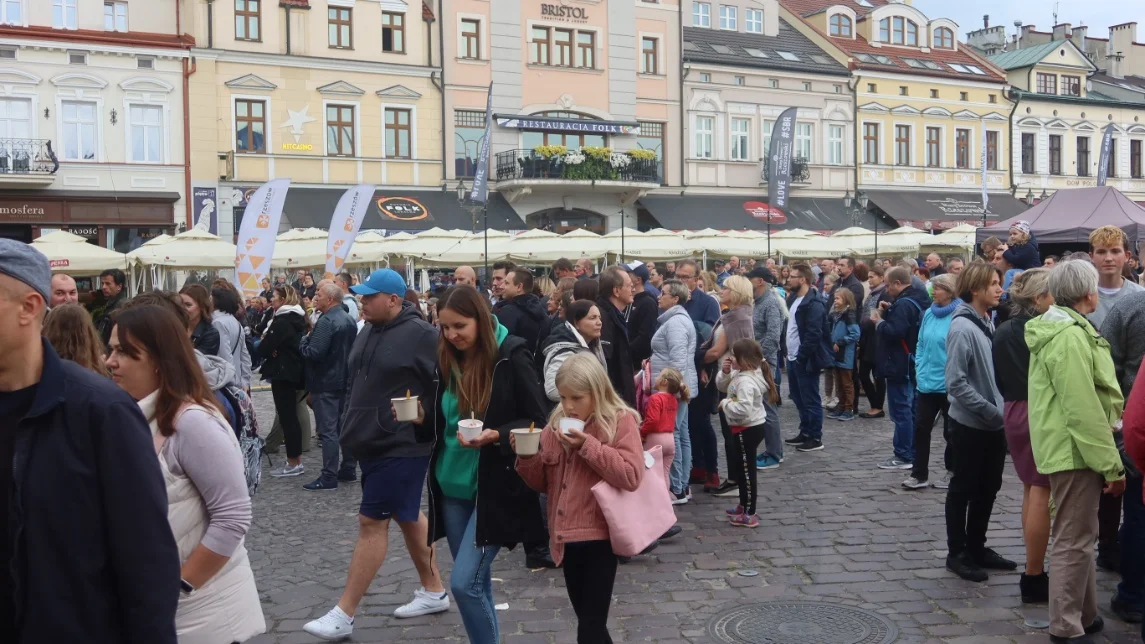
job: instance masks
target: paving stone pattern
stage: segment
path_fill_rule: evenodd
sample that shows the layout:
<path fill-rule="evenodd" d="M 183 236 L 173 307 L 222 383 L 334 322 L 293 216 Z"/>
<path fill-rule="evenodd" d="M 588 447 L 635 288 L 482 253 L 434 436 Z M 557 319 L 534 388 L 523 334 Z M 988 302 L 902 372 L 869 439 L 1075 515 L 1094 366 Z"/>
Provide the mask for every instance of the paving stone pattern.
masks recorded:
<path fill-rule="evenodd" d="M 682 534 L 618 570 L 610 621 L 612 637 L 616 642 L 714 643 L 707 628 L 714 617 L 736 607 L 777 599 L 836 603 L 877 612 L 898 628 L 897 642 L 976 644 L 1049 642 L 1046 632 L 1024 627 L 1025 619 L 1048 619 L 1045 605 L 1023 608 L 1018 593 L 1018 573 L 995 574 L 983 585 L 962 580 L 944 570 L 945 534 L 943 490 L 906 491 L 899 484 L 910 472 L 878 470 L 875 464 L 891 456 L 892 426 L 888 420 L 826 421 L 824 451 L 807 454 L 789 452 L 781 468 L 759 473 L 761 527 L 752 530 L 730 526 L 723 513 L 736 499 L 716 499 L 698 491 L 693 502 L 676 508 Z M 358 484 L 349 484 L 329 492 L 306 492 L 299 487 L 319 474 L 320 453 L 317 442 L 303 458 L 308 472 L 302 478 L 264 480 L 254 502 L 254 524 L 246 540 L 270 632 L 251 643 L 295 644 L 318 641 L 300 630 L 304 623 L 327 612 L 340 597 L 357 532 Z M 509 608 L 498 612 L 503 640 L 508 644 L 575 643 L 575 620 L 559 570 L 528 571 L 521 550 L 501 554 L 493 568 L 496 602 Z M 393 525 L 387 560 L 359 610 L 353 642 L 464 642 L 468 640 L 455 606 L 447 613 L 398 621 L 390 614 L 420 586 L 398 529 Z M 1024 559 L 1020 525 L 1021 485 L 1009 464 L 989 532 L 989 545 L 1021 563 Z M 1099 600 L 1107 627 L 1099 642 L 1140 643 L 1140 630 L 1117 621 L 1107 610 L 1117 577 L 1099 570 Z M 254 394 L 261 425 L 268 430 L 274 417 L 270 392 Z M 789 401 L 780 408 L 785 437 L 798 422 Z M 443 576 L 448 581 L 451 558 L 443 539 L 437 550 Z M 743 570 L 759 571 L 757 576 L 740 576 Z M 940 437 L 933 453 L 941 455 Z"/>

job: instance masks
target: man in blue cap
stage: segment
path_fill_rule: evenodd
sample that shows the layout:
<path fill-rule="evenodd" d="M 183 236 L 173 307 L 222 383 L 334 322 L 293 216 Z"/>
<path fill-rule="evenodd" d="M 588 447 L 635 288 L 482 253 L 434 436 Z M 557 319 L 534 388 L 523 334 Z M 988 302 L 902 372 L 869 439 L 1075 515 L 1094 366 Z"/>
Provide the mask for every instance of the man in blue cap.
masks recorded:
<path fill-rule="evenodd" d="M 361 471 L 362 500 L 359 511 L 359 533 L 343 593 L 337 605 L 324 616 L 303 626 L 306 633 L 331 641 L 351 636 L 355 612 L 387 555 L 390 518 L 396 519 L 423 586 L 409 603 L 395 610 L 395 618 L 413 617 L 447 610 L 450 604 L 428 542 L 428 519 L 421 512 L 422 485 L 427 473 L 434 431 L 428 419 L 425 426 L 396 420 L 391 399 L 417 395 L 419 406 L 432 407 L 437 401 L 437 355 L 438 331 L 423 320 L 412 303 L 404 301 L 407 286 L 401 275 L 390 269 L 375 270 L 365 282 L 350 289 L 361 298 L 361 313 L 366 324 L 356 338 L 349 355 L 346 409 L 339 443 L 358 461 Z"/>

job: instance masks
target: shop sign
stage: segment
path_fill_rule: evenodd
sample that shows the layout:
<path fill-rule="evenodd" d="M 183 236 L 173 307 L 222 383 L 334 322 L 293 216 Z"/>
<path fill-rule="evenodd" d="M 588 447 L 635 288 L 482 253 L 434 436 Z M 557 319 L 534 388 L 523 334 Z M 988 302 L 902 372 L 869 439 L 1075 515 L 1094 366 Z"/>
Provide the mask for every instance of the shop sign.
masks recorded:
<path fill-rule="evenodd" d="M 99 231 L 97 226 L 92 226 L 88 227 L 70 227 L 66 230 L 72 234 L 90 239 L 97 239 Z"/>
<path fill-rule="evenodd" d="M 192 191 L 193 209 L 195 220 L 195 228 L 204 231 L 217 235 L 218 231 L 217 192 L 214 187 L 194 187 Z"/>
<path fill-rule="evenodd" d="M 951 198 L 939 199 L 927 200 L 927 202 L 943 212 L 945 216 L 974 216 L 981 217 L 983 209 L 981 200 L 963 200 Z"/>
<path fill-rule="evenodd" d="M 541 3 L 541 13 L 542 17 L 568 21 L 573 22 L 586 22 L 588 17 L 586 8 L 569 6 L 563 2 L 561 4 L 545 3 Z"/>
<path fill-rule="evenodd" d="M 498 126 L 517 129 L 598 134 L 630 135 L 639 133 L 639 125 L 635 123 L 621 123 L 597 121 L 586 119 L 531 119 L 527 117 L 497 117 Z"/>
<path fill-rule="evenodd" d="M 779 225 L 787 223 L 787 218 L 784 212 L 770 206 L 766 202 L 750 201 L 743 204 L 744 209 L 748 214 L 757 219 Z"/>
<path fill-rule="evenodd" d="M 49 264 L 51 269 L 60 268 L 66 268 L 70 266 L 70 260 L 66 259 L 57 259 L 55 260 L 49 260 Z"/>
<path fill-rule="evenodd" d="M 294 143 L 287 142 L 282 144 L 282 151 L 295 152 L 302 151 L 309 152 L 314 150 L 314 146 L 312 144 Z"/>
<path fill-rule="evenodd" d="M 6 222 L 25 223 L 33 223 L 51 221 L 63 221 L 63 206 L 61 202 L 52 203 L 38 202 L 18 202 L 0 201 L 0 219 Z"/>
<path fill-rule="evenodd" d="M 415 199 L 403 197 L 385 197 L 377 199 L 376 204 L 382 215 L 394 220 L 407 222 L 425 220 L 430 218 L 428 209 Z"/>

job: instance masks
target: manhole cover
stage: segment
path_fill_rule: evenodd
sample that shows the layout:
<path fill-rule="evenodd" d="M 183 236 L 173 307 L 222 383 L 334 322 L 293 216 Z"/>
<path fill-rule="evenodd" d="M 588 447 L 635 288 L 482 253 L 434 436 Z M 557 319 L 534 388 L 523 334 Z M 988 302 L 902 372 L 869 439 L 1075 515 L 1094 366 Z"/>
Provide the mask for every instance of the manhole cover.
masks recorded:
<path fill-rule="evenodd" d="M 844 605 L 815 602 L 793 601 L 773 601 L 735 608 L 716 616 L 709 624 L 709 634 L 721 642 L 737 644 L 889 644 L 897 638 L 898 632 L 894 625 L 876 613 Z"/>

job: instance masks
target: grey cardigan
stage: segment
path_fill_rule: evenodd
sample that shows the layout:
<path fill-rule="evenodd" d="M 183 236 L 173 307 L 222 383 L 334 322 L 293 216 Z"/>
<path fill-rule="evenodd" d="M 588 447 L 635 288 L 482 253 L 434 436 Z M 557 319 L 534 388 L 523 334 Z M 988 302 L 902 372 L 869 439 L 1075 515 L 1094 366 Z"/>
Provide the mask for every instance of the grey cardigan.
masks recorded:
<path fill-rule="evenodd" d="M 945 370 L 950 417 L 962 425 L 981 430 L 999 431 L 1003 429 L 1003 399 L 995 381 L 992 347 L 993 325 L 988 319 L 982 319 L 972 307 L 964 302 L 960 302 L 954 313 L 946 343 L 947 355 Z"/>
<path fill-rule="evenodd" d="M 249 389 L 251 380 L 251 358 L 245 342 L 245 330 L 234 316 L 220 311 L 213 311 L 212 316 L 212 325 L 220 334 L 220 343 L 218 356 L 228 361 L 234 369 L 239 381 L 239 387 L 243 389 Z"/>
<path fill-rule="evenodd" d="M 652 350 L 651 371 L 654 380 L 664 368 L 673 368 L 681 372 L 693 397 L 698 391 L 698 376 L 695 363 L 695 357 L 697 346 L 697 336 L 694 324 L 690 316 L 683 306 L 677 304 L 658 317 L 659 327 L 653 336 L 651 343 Z"/>
<path fill-rule="evenodd" d="M 781 333 L 785 325 L 781 302 L 770 285 L 763 294 L 755 299 L 752 320 L 755 339 L 761 344 L 764 358 L 774 366 L 777 362 Z"/>

